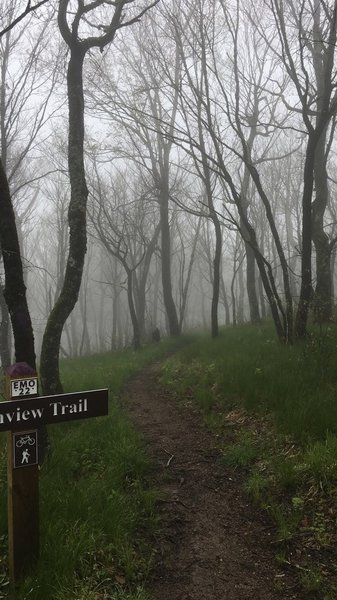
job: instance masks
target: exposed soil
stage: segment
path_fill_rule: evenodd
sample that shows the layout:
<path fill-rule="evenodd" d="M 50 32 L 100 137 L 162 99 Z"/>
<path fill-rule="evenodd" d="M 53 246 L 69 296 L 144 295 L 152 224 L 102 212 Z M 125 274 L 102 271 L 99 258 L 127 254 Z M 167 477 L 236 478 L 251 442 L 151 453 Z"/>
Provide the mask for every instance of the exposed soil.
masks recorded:
<path fill-rule="evenodd" d="M 251 505 L 243 493 L 240 477 L 227 470 L 220 462 L 216 436 L 203 425 L 202 417 L 192 405 L 188 406 L 160 387 L 159 379 L 159 364 L 150 366 L 128 384 L 124 401 L 128 412 L 137 429 L 141 431 L 154 465 L 153 483 L 162 493 L 160 504 L 161 520 L 160 536 L 156 541 L 156 564 L 148 584 L 148 591 L 155 600 L 259 600 L 304 598 L 296 586 L 295 578 L 276 563 L 271 525 L 260 512 Z"/>

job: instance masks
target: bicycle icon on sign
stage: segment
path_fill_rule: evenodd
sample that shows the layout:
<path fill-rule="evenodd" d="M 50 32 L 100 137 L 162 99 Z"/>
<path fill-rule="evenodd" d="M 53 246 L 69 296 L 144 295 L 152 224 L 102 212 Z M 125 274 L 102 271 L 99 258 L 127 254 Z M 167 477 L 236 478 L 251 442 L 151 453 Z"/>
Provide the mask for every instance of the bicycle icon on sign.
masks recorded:
<path fill-rule="evenodd" d="M 20 448 L 25 445 L 27 444 L 33 446 L 31 445 L 35 445 L 35 438 L 30 436 L 29 434 L 26 435 L 21 437 L 16 443 L 16 447 Z"/>

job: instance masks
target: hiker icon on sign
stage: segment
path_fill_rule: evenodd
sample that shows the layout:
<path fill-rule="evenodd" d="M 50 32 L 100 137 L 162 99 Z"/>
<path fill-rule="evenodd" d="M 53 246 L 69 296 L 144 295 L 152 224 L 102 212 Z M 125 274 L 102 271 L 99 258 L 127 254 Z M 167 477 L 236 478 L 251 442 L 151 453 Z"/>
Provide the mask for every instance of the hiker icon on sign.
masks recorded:
<path fill-rule="evenodd" d="M 37 430 L 29 430 L 31 431 L 13 432 L 13 468 L 26 467 L 38 464 L 38 434 Z"/>
<path fill-rule="evenodd" d="M 22 459 L 21 464 L 25 464 L 23 463 L 29 464 L 28 461 L 28 460 L 30 456 L 30 452 L 29 454 L 28 450 L 24 450 L 22 453 Z"/>

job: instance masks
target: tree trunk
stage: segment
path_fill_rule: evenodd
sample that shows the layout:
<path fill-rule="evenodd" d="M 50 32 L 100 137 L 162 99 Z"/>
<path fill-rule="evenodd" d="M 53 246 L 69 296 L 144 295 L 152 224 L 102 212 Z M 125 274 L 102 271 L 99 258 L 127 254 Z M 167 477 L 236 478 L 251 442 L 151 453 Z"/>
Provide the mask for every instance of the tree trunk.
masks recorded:
<path fill-rule="evenodd" d="M 131 269 L 127 269 L 127 293 L 130 315 L 132 324 L 133 332 L 133 345 L 135 350 L 140 349 L 141 345 L 141 340 L 139 324 L 134 304 L 133 295 L 133 272 Z"/>
<path fill-rule="evenodd" d="M 232 279 L 231 284 L 231 288 L 232 308 L 232 322 L 233 326 L 237 326 L 236 309 L 236 303 L 235 292 L 234 288 L 236 275 L 237 271 L 235 267 L 236 267 L 236 263 L 234 263 Z"/>
<path fill-rule="evenodd" d="M 272 271 L 268 263 L 259 249 L 255 231 L 242 210 L 241 204 L 239 198 L 237 198 L 237 205 L 240 217 L 243 221 L 246 230 L 248 235 L 248 239 L 255 256 L 256 261 L 262 282 L 269 304 L 276 331 L 278 337 L 281 342 L 285 343 L 289 343 L 289 331 L 287 331 L 287 322 L 284 315 L 282 307 L 279 300 Z"/>
<path fill-rule="evenodd" d="M 314 297 L 314 315 L 315 321 L 321 323 L 331 321 L 333 312 L 332 291 L 331 257 L 332 246 L 324 229 L 324 215 L 328 202 L 328 195 L 329 191 L 328 184 L 327 163 L 331 142 L 328 146 L 326 142 L 327 134 L 327 122 L 321 133 L 315 151 L 314 179 L 316 196 L 312 206 L 312 234 L 316 252 L 316 285 Z M 319 125 L 323 115 L 328 111 L 330 98 L 333 90 L 334 48 L 336 44 L 336 26 L 337 14 L 336 1 L 333 11 L 330 15 L 330 21 L 329 44 L 325 45 L 323 26 L 321 21 L 323 9 L 321 0 L 314 0 L 313 29 L 314 42 L 311 47 L 317 87 L 317 110 L 316 125 Z"/>
<path fill-rule="evenodd" d="M 258 300 L 256 288 L 255 260 L 255 256 L 250 244 L 247 241 L 247 232 L 242 219 L 240 219 L 240 226 L 242 230 L 244 240 L 246 257 L 246 284 L 249 307 L 251 323 L 257 323 L 261 320 Z M 248 218 L 248 211 L 249 203 L 248 199 L 249 189 L 250 173 L 247 165 L 245 165 L 243 179 L 241 189 L 241 199 L 242 209 L 245 213 L 245 217 Z M 252 127 L 247 144 L 247 147 L 251 150 L 253 142 L 256 136 L 256 127 Z"/>
<path fill-rule="evenodd" d="M 314 296 L 314 318 L 316 322 L 321 323 L 330 321 L 332 317 L 333 308 L 332 291 L 331 256 L 332 247 L 330 243 L 328 235 L 324 232 L 324 215 L 328 200 L 328 188 L 327 155 L 325 149 L 326 136 L 323 133 L 316 148 L 314 175 L 316 196 L 312 206 L 312 234 L 316 252 L 316 284 Z"/>
<path fill-rule="evenodd" d="M 288 199 L 285 210 L 285 217 L 286 235 L 288 256 L 288 260 L 290 268 L 289 272 L 289 276 L 291 292 L 293 298 L 296 298 L 298 293 L 297 288 L 295 273 L 296 272 L 297 258 L 295 251 L 296 245 L 293 228 L 293 224 L 291 212 L 291 200 L 292 202 L 290 186 L 287 185 L 286 191 Z"/>
<path fill-rule="evenodd" d="M 262 318 L 262 319 L 266 319 L 267 315 L 266 305 L 265 302 L 264 295 L 264 291 L 261 277 L 259 275 L 258 280 L 258 289 L 260 297 L 261 314 Z"/>
<path fill-rule="evenodd" d="M 157 259 L 155 264 L 154 283 L 152 310 L 152 325 L 153 329 L 157 327 L 158 327 L 158 307 L 159 295 L 160 281 L 160 277 L 159 260 Z"/>
<path fill-rule="evenodd" d="M 134 273 L 133 282 L 133 290 L 135 310 L 136 312 L 139 330 L 140 339 L 144 341 L 145 335 L 145 324 L 146 302 L 146 277 L 143 278 L 143 274 L 142 272 L 138 282 L 137 278 L 136 273 Z"/>
<path fill-rule="evenodd" d="M 301 285 L 300 294 L 295 323 L 295 331 L 296 337 L 300 339 L 305 337 L 307 332 L 307 324 L 312 291 L 312 267 L 311 263 L 312 247 L 312 218 L 311 214 L 312 206 L 312 199 L 314 176 L 315 148 L 317 143 L 316 138 L 317 132 L 315 136 L 314 134 L 309 135 L 304 170 L 304 186 L 302 198 L 302 238 Z"/>
<path fill-rule="evenodd" d="M 14 211 L 12 206 L 9 187 L 6 175 L 1 160 L 0 162 L 0 242 L 2 250 L 5 274 L 5 284 L 4 295 L 11 319 L 15 345 L 15 358 L 16 362 L 26 362 L 34 369 L 36 369 L 36 359 L 34 345 L 34 339 L 32 325 L 26 298 L 26 287 L 24 283 L 23 271 L 18 237 L 16 227 Z"/>
<path fill-rule="evenodd" d="M 211 327 L 212 337 L 214 338 L 219 335 L 218 312 L 219 299 L 220 289 L 220 272 L 221 262 L 222 240 L 222 235 L 221 226 L 218 218 L 213 207 L 212 220 L 214 225 L 215 233 L 215 251 L 213 263 L 213 290 L 211 308 Z"/>
<path fill-rule="evenodd" d="M 202 282 L 202 275 L 200 271 L 199 278 L 200 282 L 201 300 L 201 311 L 203 328 L 206 332 L 208 326 L 206 314 L 205 301 L 205 294 Z"/>
<path fill-rule="evenodd" d="M 100 288 L 99 309 L 98 307 L 99 314 L 98 321 L 96 329 L 97 333 L 96 334 L 96 345 L 99 352 L 106 352 L 106 323 L 104 317 L 105 296 L 106 292 L 106 288 L 102 285 Z"/>
<path fill-rule="evenodd" d="M 195 257 L 198 240 L 200 231 L 201 223 L 201 216 L 199 218 L 197 226 L 194 237 L 193 242 L 191 253 L 188 266 L 186 279 L 181 293 L 182 297 L 180 313 L 179 322 L 179 327 L 181 331 L 184 322 L 187 304 L 188 299 L 188 295 L 192 273 Z"/>
<path fill-rule="evenodd" d="M 220 283 L 220 287 L 222 299 L 224 305 L 225 311 L 225 322 L 226 326 L 230 326 L 230 310 L 226 289 L 223 274 L 221 274 Z"/>
<path fill-rule="evenodd" d="M 308 113 L 306 113 L 307 126 L 309 135 L 307 149 L 304 173 L 304 187 L 302 203 L 303 220 L 302 225 L 302 283 L 299 303 L 296 320 L 296 335 L 301 338 L 305 337 L 309 308 L 312 292 L 311 267 L 311 248 L 313 236 L 316 245 L 317 261 L 317 278 L 316 299 L 317 315 L 320 319 L 331 318 L 332 312 L 331 299 L 332 283 L 330 277 L 330 269 L 331 251 L 323 226 L 324 213 L 327 201 L 327 182 L 326 163 L 328 151 L 325 141 L 328 124 L 336 111 L 336 101 L 334 88 L 335 58 L 337 20 L 337 5 L 336 1 L 332 4 L 328 22 L 328 30 L 321 22 L 321 8 L 325 16 L 327 12 L 322 7 L 320 0 L 315 0 L 313 7 L 313 42 L 311 46 L 317 86 L 316 109 L 316 120 L 315 127 L 308 122 Z M 313 184 L 314 177 L 316 188 L 316 199 L 312 204 Z"/>
<path fill-rule="evenodd" d="M 134 276 L 134 286 L 135 304 L 140 336 L 140 340 L 145 339 L 145 324 L 146 302 L 146 287 L 148 279 L 151 262 L 158 240 L 160 232 L 160 222 L 156 228 L 146 250 L 142 265 L 141 273 L 138 281 Z"/>
<path fill-rule="evenodd" d="M 88 328 L 87 302 L 87 289 L 83 295 L 83 298 L 80 297 L 80 303 L 79 303 L 82 322 L 83 326 L 81 339 L 79 353 L 80 356 L 89 356 L 91 353 L 91 337 Z"/>
<path fill-rule="evenodd" d="M 238 274 L 238 289 L 239 287 L 238 296 L 238 306 L 237 315 L 238 323 L 240 324 L 244 323 L 244 294 L 245 290 L 243 272 L 243 258 L 240 257 L 239 263 Z"/>
<path fill-rule="evenodd" d="M 286 343 L 292 343 L 294 326 L 293 321 L 293 302 L 290 285 L 288 264 L 285 255 L 279 232 L 276 226 L 275 219 L 270 202 L 262 186 L 259 174 L 255 166 L 247 162 L 246 163 L 249 170 L 265 209 L 266 218 L 267 218 L 275 247 L 280 264 L 282 273 L 284 294 L 285 298 L 285 311 L 283 308 L 279 296 L 277 299 L 282 316 L 284 333 L 283 338 Z M 274 278 L 269 277 L 274 289 L 274 295 L 275 297 L 276 288 Z M 247 157 L 246 155 L 245 160 L 247 161 Z"/>
<path fill-rule="evenodd" d="M 180 334 L 179 322 L 176 307 L 173 298 L 172 290 L 171 267 L 171 244 L 170 237 L 169 214 L 168 206 L 169 198 L 168 184 L 163 182 L 160 192 L 160 212 L 161 234 L 161 247 L 162 269 L 162 275 L 163 297 L 168 322 L 169 334 L 172 336 L 179 336 Z"/>
<path fill-rule="evenodd" d="M 2 370 L 11 365 L 10 342 L 10 320 L 8 308 L 4 296 L 4 291 L 2 286 L 0 284 L 0 309 L 1 313 L 0 334 L 0 350 L 1 362 Z"/>
<path fill-rule="evenodd" d="M 112 351 L 116 350 L 118 346 L 117 335 L 117 316 L 119 312 L 119 291 L 115 285 L 113 289 L 112 304 L 112 314 L 111 337 L 111 349 Z"/>
<path fill-rule="evenodd" d="M 49 317 L 43 338 L 41 354 L 41 380 L 44 394 L 54 394 L 63 392 L 59 374 L 59 352 L 62 330 L 77 301 L 80 289 L 87 244 L 86 223 L 86 210 L 88 193 L 85 176 L 83 151 L 84 133 L 84 114 L 83 81 L 82 73 L 83 69 L 84 51 L 78 47 L 72 48 L 68 67 L 67 80 L 69 111 L 69 133 L 68 162 L 71 192 L 68 215 L 69 225 L 69 250 L 65 275 L 61 292 Z"/>
<path fill-rule="evenodd" d="M 248 301 L 249 302 L 250 318 L 251 323 L 259 323 L 261 320 L 258 298 L 256 288 L 255 258 L 254 254 L 250 245 L 245 240 L 246 264 L 246 281 Z"/>
<path fill-rule="evenodd" d="M 5 288 L 3 293 L 11 319 L 14 341 L 16 362 L 25 362 L 36 371 L 36 361 L 33 330 L 26 297 L 26 287 L 24 281 L 20 249 L 14 214 L 7 177 L 0 159 L 0 243 L 2 251 L 5 274 Z M 41 426 L 39 430 L 39 462 L 42 463 L 48 447 L 48 438 L 46 426 Z"/>
<path fill-rule="evenodd" d="M 331 269 L 332 292 L 332 297 L 334 300 L 335 294 L 335 279 L 334 279 L 336 260 L 336 246 L 334 245 L 332 250 L 330 267 Z"/>

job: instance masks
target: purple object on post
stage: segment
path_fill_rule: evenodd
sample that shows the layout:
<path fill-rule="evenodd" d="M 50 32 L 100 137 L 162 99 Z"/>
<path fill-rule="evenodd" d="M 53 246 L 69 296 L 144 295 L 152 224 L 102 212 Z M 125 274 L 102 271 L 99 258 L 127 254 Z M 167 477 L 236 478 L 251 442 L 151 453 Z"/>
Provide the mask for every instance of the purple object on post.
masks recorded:
<path fill-rule="evenodd" d="M 24 362 L 19 362 L 6 368 L 6 373 L 11 377 L 19 376 L 32 375 L 36 375 L 35 371 L 28 363 Z"/>

